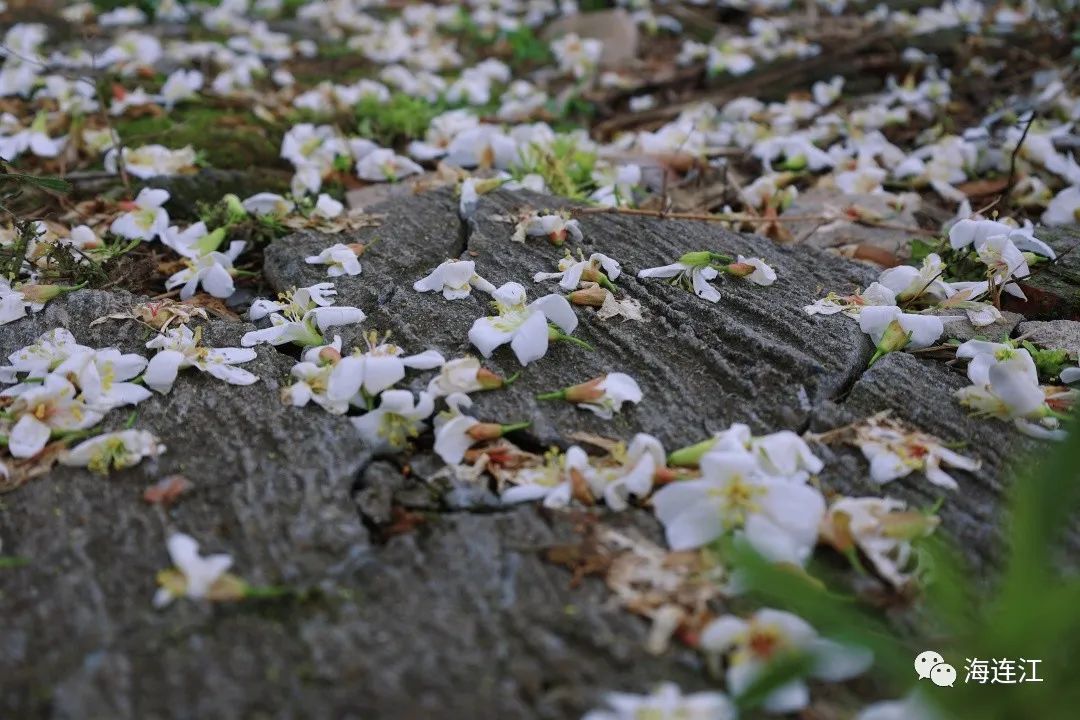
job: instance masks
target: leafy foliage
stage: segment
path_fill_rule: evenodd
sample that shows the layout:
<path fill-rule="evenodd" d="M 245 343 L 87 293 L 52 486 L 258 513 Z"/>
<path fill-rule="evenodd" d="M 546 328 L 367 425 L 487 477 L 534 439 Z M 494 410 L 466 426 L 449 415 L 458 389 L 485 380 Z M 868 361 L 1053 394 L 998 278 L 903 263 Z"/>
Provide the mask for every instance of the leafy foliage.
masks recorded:
<path fill-rule="evenodd" d="M 384 102 L 372 97 L 365 97 L 356 106 L 355 111 L 359 134 L 386 146 L 423 136 L 432 119 L 446 108 L 440 103 L 433 104 L 421 99 L 402 93 L 393 93 L 388 101 Z"/>
<path fill-rule="evenodd" d="M 522 150 L 520 163 L 511 170 L 516 179 L 529 174 L 538 174 L 543 177 L 549 189 L 556 194 L 578 199 L 583 198 L 595 187 L 591 175 L 597 159 L 596 152 L 580 149 L 572 136 L 559 136 L 548 148 L 534 144 Z"/>
<path fill-rule="evenodd" d="M 1046 381 L 1057 378 L 1065 367 L 1072 365 L 1068 351 L 1061 349 L 1042 349 L 1037 347 L 1025 340 L 1022 345 L 1031 355 L 1035 363 L 1038 374 L 1041 380 Z"/>

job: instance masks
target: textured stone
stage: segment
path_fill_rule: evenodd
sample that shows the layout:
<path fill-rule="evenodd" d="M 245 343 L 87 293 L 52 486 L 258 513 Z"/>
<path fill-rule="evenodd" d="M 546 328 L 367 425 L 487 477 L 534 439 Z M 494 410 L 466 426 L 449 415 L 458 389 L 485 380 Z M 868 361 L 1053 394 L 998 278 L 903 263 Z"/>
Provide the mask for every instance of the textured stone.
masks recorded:
<path fill-rule="evenodd" d="M 646 509 L 616 514 L 500 506 L 489 489 L 451 484 L 424 435 L 412 457 L 372 457 L 347 420 L 318 409 L 285 407 L 278 397 L 297 352 L 262 346 L 248 368 L 262 377 L 253 387 L 233 387 L 192 370 L 182 373 L 172 393 L 140 404 L 135 425 L 159 433 L 169 450 L 156 460 L 105 478 L 64 467 L 5 496 L 0 516 L 2 552 L 27 560 L 23 567 L 1 569 L 0 613 L 6 620 L 0 639 L 0 716 L 21 718 L 310 717 L 579 718 L 606 689 L 641 690 L 663 677 L 693 691 L 709 684 L 695 654 L 682 648 L 654 658 L 643 651 L 648 624 L 610 604 L 608 591 L 594 578 L 572 588 L 570 573 L 541 559 L 545 548 L 580 541 L 581 528 L 599 520 L 658 542 L 660 528 Z M 945 503 L 945 528 L 988 564 L 1003 467 L 1014 454 L 1034 445 L 1003 423 L 971 419 L 948 395 L 964 378 L 942 364 L 894 353 L 862 374 L 872 348 L 855 322 L 807 316 L 801 308 L 829 290 L 848 291 L 871 281 L 873 272 L 808 247 L 782 248 L 708 224 L 594 214 L 582 216 L 583 253 L 604 252 L 623 262 L 620 290 L 641 302 L 647 322 L 599 321 L 592 309 L 578 308 L 579 336 L 596 350 L 558 343 L 506 390 L 476 394 L 475 415 L 486 420 L 532 419 L 534 427 L 514 438 L 533 450 L 566 443 L 575 430 L 626 439 L 639 430 L 657 434 L 671 450 L 739 421 L 759 431 L 832 427 L 886 407 L 946 441 L 965 440 L 985 464 Z M 391 201 L 371 210 L 386 216 L 382 225 L 342 237 L 299 232 L 266 248 L 265 277 L 275 291 L 327 280 L 324 267 L 305 264 L 304 258 L 335 242 L 369 242 L 361 276 L 338 278 L 339 303 L 360 306 L 370 317 L 360 327 L 341 329 L 348 346 L 370 330 L 388 331 L 409 353 L 434 348 L 451 358 L 472 351 L 466 337 L 473 320 L 489 312 L 485 295 L 454 302 L 411 290 L 412 283 L 448 256 L 475 259 L 479 272 L 497 285 L 514 279 L 528 286 L 530 299 L 558 290 L 555 283 L 532 284 L 532 273 L 552 269 L 563 252 L 542 239 L 511 243 L 512 226 L 495 219 L 524 207 L 562 208 L 554 197 L 498 192 L 482 198 L 472 227 L 457 220 L 457 200 L 446 190 Z M 207 552 L 231 552 L 237 573 L 255 584 L 293 587 L 297 597 L 212 606 L 184 600 L 161 612 L 151 609 L 155 573 L 169 565 L 164 539 L 173 530 L 191 533 Z M 67 327 L 85 344 L 141 352 L 151 331 L 132 321 L 89 322 L 137 301 L 128 294 L 81 290 L 50 303 L 43 312 L 3 327 L 0 352 L 7 354 L 54 327 Z M 711 305 L 661 280 L 636 280 L 636 272 L 702 249 L 763 256 L 778 270 L 778 283 L 767 288 L 721 278 L 721 302 Z M 645 400 L 609 422 L 562 403 L 538 403 L 534 395 L 617 369 L 637 377 Z M 830 449 L 825 488 L 866 493 L 866 462 L 850 448 Z M 143 488 L 173 472 L 187 476 L 195 489 L 167 510 L 142 503 Z M 235 345 L 251 324 L 215 320 L 204 327 L 209 345 Z M 924 506 L 942 493 L 914 475 L 886 489 Z M 500 348 L 486 365 L 505 376 L 520 369 L 509 348 Z M 404 386 L 423 389 L 432 373 L 411 373 Z M 130 413 L 117 409 L 102 426 L 118 428 Z"/>
<path fill-rule="evenodd" d="M 944 333 L 942 338 L 958 340 L 962 342 L 976 338 L 994 341 L 999 341 L 1010 338 L 1017 326 L 1025 318 L 1017 313 L 1006 311 L 1001 312 L 1003 318 L 989 325 L 978 327 L 974 326 L 963 313 L 953 309 L 937 311 L 931 314 L 946 315 L 948 319 L 943 318 Z"/>
<path fill-rule="evenodd" d="M 959 489 L 952 491 L 931 484 L 919 471 L 880 487 L 869 479 L 869 464 L 856 449 L 833 444 L 822 456 L 827 462 L 822 478 L 826 486 L 849 495 L 884 495 L 900 498 L 917 507 L 929 507 L 942 497 L 945 501 L 939 513 L 944 532 L 958 542 L 968 560 L 985 569 L 997 566 L 1002 527 L 1001 500 L 1006 490 L 1005 478 L 1012 463 L 1044 445 L 1020 433 L 1009 422 L 975 417 L 951 397 L 954 391 L 969 384 L 964 373 L 939 362 L 900 352 L 888 354 L 864 373 L 841 403 L 828 402 L 816 409 L 810 430 L 819 432 L 851 423 L 887 409 L 897 418 L 941 439 L 943 443 L 964 455 L 980 459 L 983 467 L 971 473 L 945 468 L 958 482 Z"/>
<path fill-rule="evenodd" d="M 543 39 L 549 42 L 572 33 L 584 38 L 598 38 L 603 44 L 600 60 L 601 65 L 613 68 L 623 68 L 638 58 L 639 33 L 637 24 L 623 8 L 615 9 L 578 13 L 559 18 L 546 24 L 542 33 Z"/>
<path fill-rule="evenodd" d="M 1048 349 L 1065 349 L 1073 359 L 1080 357 L 1080 321 L 1064 320 L 1032 321 L 1021 323 L 1017 332 L 1017 336 L 1023 336 L 1034 345 Z"/>
<path fill-rule="evenodd" d="M 554 343 L 545 358 L 525 368 L 521 378 L 506 392 L 477 394 L 475 416 L 498 421 L 533 420 L 529 433 L 538 446 L 566 445 L 565 436 L 579 430 L 627 439 L 639 430 L 656 434 L 669 447 L 687 444 L 737 421 L 746 422 L 760 432 L 805 424 L 811 403 L 841 392 L 866 365 L 872 346 L 855 324 L 806 315 L 801 308 L 828 289 L 849 290 L 868 283 L 869 270 L 808 248 L 779 248 L 763 238 L 738 235 L 711 224 L 596 214 L 581 217 L 582 253 L 605 252 L 623 263 L 624 274 L 616 282 L 623 292 L 641 302 L 646 322 L 600 321 L 592 308 L 576 308 L 580 323 L 574 334 L 594 346 L 593 352 L 568 343 Z M 456 212 L 456 203 L 448 191 L 437 191 L 372 209 L 386 216 L 383 227 L 360 230 L 353 241 L 378 240 L 364 253 L 362 275 L 338 280 L 339 303 L 358 306 L 369 314 L 362 329 L 391 330 L 395 342 L 412 353 L 433 347 L 449 358 L 477 353 L 466 338 L 474 319 L 490 313 L 489 298 L 478 291 L 465 300 L 447 301 L 438 293 L 415 293 L 410 285 L 448 257 L 476 260 L 477 272 L 496 285 L 513 280 L 527 286 L 530 300 L 559 290 L 556 282 L 532 283 L 534 272 L 553 270 L 566 250 L 541 239 L 512 243 L 513 225 L 495 220 L 527 205 L 539 209 L 565 206 L 554 198 L 526 193 L 495 192 L 480 199 L 475 227 L 465 238 L 448 212 Z M 780 279 L 770 288 L 724 277 L 715 282 L 723 298 L 713 305 L 660 279 L 637 280 L 637 270 L 672 262 L 686 252 L 703 249 L 762 256 L 775 267 Z M 534 395 L 590 379 L 609 371 L 628 372 L 642 385 L 644 400 L 607 422 L 565 403 L 537 402 Z M 303 259 L 340 239 L 304 233 L 277 241 L 266 250 L 265 276 L 277 290 L 326 280 L 324 267 L 305 264 Z M 507 345 L 484 363 L 506 377 L 521 369 Z M 358 332 L 347 328 L 341 333 L 347 342 Z"/>

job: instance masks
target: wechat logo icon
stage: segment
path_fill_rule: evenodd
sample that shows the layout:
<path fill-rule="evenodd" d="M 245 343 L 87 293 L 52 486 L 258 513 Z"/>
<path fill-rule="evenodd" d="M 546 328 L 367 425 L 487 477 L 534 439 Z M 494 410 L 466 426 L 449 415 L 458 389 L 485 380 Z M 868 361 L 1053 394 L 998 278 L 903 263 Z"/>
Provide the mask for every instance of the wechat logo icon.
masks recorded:
<path fill-rule="evenodd" d="M 956 668 L 945 662 L 943 657 L 939 652 L 927 650 L 919 654 L 914 661 L 914 668 L 920 680 L 928 679 L 940 687 L 953 687 L 957 676 Z"/>

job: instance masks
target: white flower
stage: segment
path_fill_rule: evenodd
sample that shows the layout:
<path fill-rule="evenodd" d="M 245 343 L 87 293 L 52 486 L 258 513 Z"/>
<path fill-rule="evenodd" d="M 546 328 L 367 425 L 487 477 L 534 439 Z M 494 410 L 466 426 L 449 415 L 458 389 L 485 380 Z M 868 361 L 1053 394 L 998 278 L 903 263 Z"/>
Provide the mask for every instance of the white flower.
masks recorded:
<path fill-rule="evenodd" d="M 166 108 L 170 109 L 180 102 L 197 96 L 198 91 L 202 88 L 204 80 L 202 73 L 196 70 L 189 70 L 179 69 L 170 74 L 163 85 L 161 91 L 162 102 Z"/>
<path fill-rule="evenodd" d="M 590 711 L 582 720 L 735 720 L 738 711 L 727 696 L 719 692 L 701 692 L 684 695 L 674 683 L 663 683 L 652 694 L 639 696 L 626 693 L 609 693 L 604 697 L 610 709 Z"/>
<path fill-rule="evenodd" d="M 514 478 L 515 485 L 504 490 L 500 498 L 504 504 L 510 504 L 542 499 L 544 507 L 555 508 L 567 507 L 573 498 L 575 477 L 587 483 L 592 473 L 588 457 L 584 450 L 577 446 L 570 446 L 563 455 L 549 455 L 543 466 L 526 468 L 519 471 Z"/>
<path fill-rule="evenodd" d="M 462 299 L 469 296 L 473 287 L 490 294 L 495 292 L 495 287 L 475 272 L 475 262 L 470 260 L 450 260 L 443 261 L 427 276 L 414 282 L 413 290 L 420 292 L 441 291 L 445 299 L 449 300 Z"/>
<path fill-rule="evenodd" d="M 609 373 L 589 381 L 554 392 L 537 395 L 538 399 L 546 400 L 557 399 L 566 400 L 592 412 L 603 419 L 611 419 L 620 409 L 625 402 L 639 403 L 643 395 L 638 383 L 630 376 L 623 373 Z"/>
<path fill-rule="evenodd" d="M 979 460 L 966 457 L 946 448 L 935 437 L 922 433 L 909 431 L 895 423 L 872 421 L 858 427 L 855 441 L 870 464 L 871 479 L 878 484 L 884 484 L 905 476 L 916 470 L 922 471 L 933 484 L 950 489 L 958 488 L 956 481 L 941 468 L 942 464 L 968 471 L 978 470 L 980 466 Z"/>
<path fill-rule="evenodd" d="M 893 291 L 875 281 L 862 292 L 849 296 L 842 296 L 832 293 L 810 305 L 803 307 L 806 313 L 812 315 L 816 314 L 827 315 L 842 313 L 846 316 L 857 320 L 863 308 L 876 305 L 893 306 L 897 305 Z"/>
<path fill-rule="evenodd" d="M 842 497 L 830 506 L 821 528 L 822 539 L 844 554 L 857 547 L 869 559 L 877 573 L 896 588 L 903 588 L 912 578 L 914 556 L 911 540 L 930 535 L 939 523 L 935 516 L 906 511 L 904 502 L 888 498 L 865 497 L 861 498 Z"/>
<path fill-rule="evenodd" d="M 425 426 L 424 421 L 434 412 L 434 399 L 426 392 L 419 393 L 418 398 L 414 399 L 413 393 L 406 390 L 388 390 L 381 393 L 379 407 L 359 417 L 350 418 L 352 424 L 356 427 L 365 443 L 372 449 L 390 448 L 400 450 L 407 446 L 409 440 L 418 436 Z"/>
<path fill-rule="evenodd" d="M 777 277 L 775 270 L 760 258 L 754 257 L 745 257 L 741 255 L 737 255 L 737 260 L 734 266 L 729 266 L 728 273 L 739 277 L 743 277 L 747 280 L 755 284 L 763 286 L 769 286 L 773 284 Z M 743 269 L 736 266 L 749 266 L 753 270 L 748 274 L 743 274 Z"/>
<path fill-rule="evenodd" d="M 1059 424 L 1046 402 L 1046 396 L 1038 381 L 1037 371 L 1033 360 L 1027 350 L 977 341 L 970 341 L 958 348 L 958 356 L 971 356 L 972 360 L 968 368 L 969 377 L 975 384 L 958 390 L 953 394 L 961 404 L 973 410 L 976 414 L 1011 420 L 1021 432 L 1037 438 L 1060 440 L 1065 438 L 1066 433 L 1058 428 Z"/>
<path fill-rule="evenodd" d="M 445 361 L 442 355 L 432 349 L 415 355 L 405 356 L 401 347 L 388 343 L 378 343 L 373 332 L 368 338 L 369 348 L 365 352 L 356 351 L 337 362 L 329 378 L 327 393 L 331 400 L 341 400 L 362 402 L 361 391 L 371 397 L 378 395 L 404 378 L 407 368 L 426 370 L 441 367 Z"/>
<path fill-rule="evenodd" d="M 410 175 L 423 173 L 423 168 L 409 158 L 396 154 L 393 149 L 379 148 L 368 153 L 357 162 L 356 170 L 358 178 L 372 182 L 394 182 Z"/>
<path fill-rule="evenodd" d="M 558 262 L 559 272 L 550 273 L 538 272 L 533 276 L 534 282 L 553 279 L 560 279 L 559 286 L 568 291 L 577 289 L 581 281 L 599 282 L 601 285 L 610 286 L 612 281 L 618 278 L 621 273 L 621 266 L 616 260 L 600 253 L 593 253 L 588 259 L 575 261 L 569 253 Z"/>
<path fill-rule="evenodd" d="M 789 655 L 806 655 L 814 662 L 809 674 L 818 679 L 837 682 L 862 674 L 872 663 L 872 654 L 864 649 L 847 646 L 819 637 L 816 631 L 802 619 L 790 613 L 767 608 L 758 611 L 747 620 L 731 615 L 721 616 L 706 626 L 701 635 L 701 647 L 707 652 L 726 655 L 728 659 L 726 678 L 728 687 L 736 697 L 749 689 L 774 661 Z M 772 691 L 764 700 L 763 708 L 770 713 L 791 713 L 805 708 L 809 703 L 809 690 L 802 680 L 796 679 Z"/>
<path fill-rule="evenodd" d="M 241 340 L 243 347 L 249 347 L 264 342 L 276 345 L 291 343 L 309 347 L 324 345 L 323 333 L 332 327 L 363 322 L 366 316 L 359 308 L 344 306 L 331 308 L 336 291 L 332 283 L 322 283 L 282 294 L 281 301 L 258 299 L 253 302 L 248 314 L 253 322 L 270 314 L 271 327 L 246 333 Z"/>
<path fill-rule="evenodd" d="M 893 292 L 897 301 L 904 302 L 926 295 L 937 300 L 942 300 L 952 295 L 953 291 L 942 279 L 945 269 L 945 265 L 936 253 L 931 253 L 923 261 L 921 268 L 905 265 L 887 269 L 880 274 L 877 282 Z"/>
<path fill-rule="evenodd" d="M 244 348 L 211 348 L 200 345 L 200 336 L 195 334 L 185 324 L 157 336 L 146 343 L 146 348 L 159 350 L 149 361 L 143 377 L 147 387 L 162 394 L 169 393 L 180 370 L 190 367 L 194 367 L 230 384 L 239 385 L 251 385 L 260 379 L 254 374 L 234 365 L 255 359 L 256 351 Z"/>
<path fill-rule="evenodd" d="M 175 533 L 168 538 L 167 545 L 169 554 L 174 565 L 183 575 L 185 580 L 183 595 L 195 599 L 205 598 L 214 584 L 225 574 L 232 564 L 232 558 L 226 554 L 219 554 L 201 557 L 198 552 L 198 543 L 190 536 L 180 533 Z M 179 596 L 170 589 L 163 587 L 157 591 L 152 604 L 159 609 L 166 606 Z"/>
<path fill-rule="evenodd" d="M 449 144 L 444 161 L 450 165 L 466 168 L 496 168 L 502 170 L 508 169 L 520 158 L 517 143 L 499 128 L 491 125 L 481 125 L 461 131 Z"/>
<path fill-rule="evenodd" d="M 313 348 L 304 352 L 302 361 L 294 365 L 289 372 L 297 381 L 282 390 L 282 400 L 296 407 L 303 407 L 309 402 L 314 401 L 330 414 L 342 415 L 348 411 L 350 398 L 331 399 L 328 394 L 330 376 L 340 358 L 341 337 L 335 337 L 334 344 Z"/>
<path fill-rule="evenodd" d="M 63 243 L 82 250 L 94 249 L 101 246 L 101 241 L 93 230 L 93 229 L 86 225 L 79 225 L 71 229 L 68 238 L 62 240 Z"/>
<path fill-rule="evenodd" d="M 881 194 L 885 192 L 882 183 L 887 178 L 887 171 L 872 165 L 862 165 L 852 170 L 836 173 L 834 180 L 836 187 L 848 194 Z"/>
<path fill-rule="evenodd" d="M 692 291 L 699 297 L 713 303 L 718 302 L 722 295 L 708 282 L 718 277 L 719 271 L 712 265 L 716 262 L 729 259 L 707 251 L 685 253 L 678 262 L 663 266 L 645 269 L 638 272 L 638 278 L 674 278 L 672 283 Z"/>
<path fill-rule="evenodd" d="M 665 486 L 654 495 L 653 501 L 657 516 L 665 528 L 668 543 L 675 551 L 700 547 L 729 532 L 741 532 L 754 549 L 774 562 L 786 562 L 802 566 L 808 558 L 816 542 L 818 525 L 825 511 L 825 502 L 819 491 L 797 480 L 769 476 L 762 471 L 755 456 L 746 450 L 713 450 L 700 459 L 702 478 L 694 480 L 680 480 Z"/>
<path fill-rule="evenodd" d="M 295 209 L 295 204 L 278 194 L 267 192 L 261 192 L 244 199 L 241 204 L 246 211 L 254 215 L 286 216 Z"/>
<path fill-rule="evenodd" d="M 145 457 L 154 457 L 164 452 L 165 448 L 152 433 L 141 430 L 124 430 L 117 432 L 106 433 L 84 441 L 65 453 L 60 458 L 60 463 L 69 466 L 88 467 L 91 471 L 104 474 L 111 468 L 118 471 L 136 465 Z"/>
<path fill-rule="evenodd" d="M 434 450 L 447 465 L 457 465 L 461 463 L 467 451 L 476 443 L 495 439 L 509 432 L 527 427 L 530 423 L 526 422 L 509 425 L 502 425 L 495 423 L 482 423 L 464 412 L 471 406 L 473 401 L 462 393 L 453 393 L 446 398 L 448 410 L 435 417 L 435 431 Z"/>
<path fill-rule="evenodd" d="M 36 342 L 9 355 L 8 359 L 12 364 L 0 369 L 13 377 L 17 373 L 27 373 L 29 378 L 42 378 L 74 354 L 93 352 L 93 348 L 79 344 L 69 330 L 62 328 L 56 328 L 41 335 Z"/>
<path fill-rule="evenodd" d="M 191 146 L 173 150 L 161 145 L 151 144 L 136 148 L 124 147 L 121 154 L 114 148 L 110 148 L 104 157 L 104 165 L 107 172 L 118 173 L 120 164 L 128 174 L 141 179 L 146 179 L 158 176 L 175 175 L 193 169 L 196 161 L 196 153 Z"/>
<path fill-rule="evenodd" d="M 186 259 L 186 267 L 166 279 L 166 289 L 171 290 L 177 287 L 181 287 L 180 299 L 185 301 L 194 295 L 200 284 L 207 293 L 216 298 L 229 298 L 235 291 L 233 276 L 233 262 L 245 247 L 246 243 L 242 241 L 232 241 L 227 252 L 209 251 Z"/>
<path fill-rule="evenodd" d="M 148 241 L 164 237 L 169 227 L 169 216 L 163 206 L 170 198 L 169 192 L 163 189 L 143 188 L 133 202 L 134 209 L 116 218 L 110 226 L 110 232 L 124 238 Z"/>
<path fill-rule="evenodd" d="M 876 353 L 872 359 L 871 364 L 883 354 L 908 348 L 917 349 L 929 347 L 939 339 L 945 330 L 940 316 L 921 315 L 905 313 L 895 306 L 870 306 L 862 309 L 859 315 L 860 329 L 874 340 L 876 347 Z"/>
<path fill-rule="evenodd" d="M 551 43 L 551 50 L 559 64 L 560 70 L 571 73 L 574 77 L 580 79 L 593 73 L 603 51 L 603 43 L 599 39 L 591 38 L 582 38 L 574 33 L 568 33 Z"/>
<path fill-rule="evenodd" d="M 467 394 L 478 391 L 498 388 L 504 386 L 504 381 L 492 372 L 483 368 L 478 359 L 471 357 L 463 357 L 446 362 L 442 367 L 439 374 L 431 380 L 427 389 L 429 393 L 436 397 L 446 396 L 455 393 Z"/>
<path fill-rule="evenodd" d="M 445 398 L 449 411 L 436 417 L 435 426 L 434 452 L 448 465 L 456 465 L 461 463 L 467 450 L 478 441 L 469 432 L 481 424 L 477 419 L 464 413 L 472 404 L 471 398 L 461 393 L 454 393 Z"/>
<path fill-rule="evenodd" d="M 35 156 L 48 158 L 57 157 L 66 145 L 66 137 L 54 139 L 50 137 L 47 131 L 47 115 L 42 111 L 35 118 L 30 128 L 5 138 L 0 137 L 0 156 L 11 161 L 16 156 L 28 150 Z"/>
<path fill-rule="evenodd" d="M 1061 191 L 1051 200 L 1041 218 L 1042 223 L 1049 226 L 1069 225 L 1080 222 L 1080 185 L 1074 185 Z"/>
<path fill-rule="evenodd" d="M 941 720 L 941 716 L 934 706 L 929 705 L 921 696 L 913 694 L 901 700 L 881 701 L 870 704 L 861 710 L 854 720 Z"/>
<path fill-rule="evenodd" d="M 652 489 L 656 473 L 665 466 L 665 454 L 661 442 L 651 435 L 638 432 L 624 450 L 613 452 L 613 458 L 618 461 L 618 465 L 595 467 L 590 480 L 591 489 L 594 495 L 602 496 L 607 506 L 612 510 L 620 511 L 628 507 L 628 497 L 645 498 Z"/>
<path fill-rule="evenodd" d="M 66 379 L 58 375 L 48 374 L 40 385 L 24 385 L 6 390 L 0 396 L 15 398 L 6 411 L 10 416 L 18 419 L 10 430 L 8 438 L 8 450 L 14 458 L 28 458 L 37 454 L 45 447 L 54 431 L 60 432 L 87 429 L 100 421 L 104 413 L 86 404 L 81 396 L 76 397 L 76 388 Z"/>
<path fill-rule="evenodd" d="M 86 350 L 71 354 L 52 370 L 58 375 L 75 379 L 85 401 L 98 410 L 104 411 L 124 405 L 135 405 L 150 397 L 151 393 L 145 387 L 128 381 L 138 376 L 146 368 L 147 360 L 139 354 L 122 354 L 116 347 L 97 350 Z"/>
<path fill-rule="evenodd" d="M 344 211 L 344 204 L 324 192 L 318 195 L 314 209 L 312 214 L 318 216 L 328 219 L 332 219 L 341 215 Z"/>
<path fill-rule="evenodd" d="M 810 475 L 819 473 L 824 467 L 823 461 L 815 455 L 805 441 L 793 431 L 783 430 L 761 436 L 752 437 L 744 442 L 744 446 L 755 455 L 759 466 L 766 474 L 784 477 L 792 480 L 805 481 Z M 740 437 L 739 425 L 733 425 L 731 434 L 725 442 L 733 445 Z"/>
<path fill-rule="evenodd" d="M 12 289 L 8 282 L 0 277 L 0 325 L 6 324 L 22 318 L 26 315 L 26 308 L 29 304 L 22 293 L 16 290 Z"/>
<path fill-rule="evenodd" d="M 353 248 L 340 242 L 321 251 L 318 255 L 305 257 L 305 263 L 310 264 L 320 264 L 327 265 L 327 275 L 331 277 L 338 277 L 344 275 L 353 276 L 361 274 L 362 268 L 357 255 Z"/>
<path fill-rule="evenodd" d="M 576 328 L 578 320 L 570 304 L 563 296 L 553 294 L 542 297 L 527 305 L 525 290 L 519 283 L 509 282 L 496 289 L 493 294 L 498 312 L 497 316 L 479 318 L 473 324 L 469 332 L 469 341 L 479 349 L 483 357 L 489 357 L 496 348 L 509 342 L 519 362 L 525 365 L 544 356 L 547 351 L 549 339 L 549 323 L 553 323 L 564 333 L 569 334 Z M 557 335 L 561 339 L 567 336 Z"/>
<path fill-rule="evenodd" d="M 518 242 L 523 242 L 527 236 L 534 237 L 547 236 L 554 245 L 562 245 L 568 237 L 575 242 L 580 242 L 584 239 L 578 221 L 558 214 L 540 215 L 532 214 L 517 224 L 511 240 Z"/>

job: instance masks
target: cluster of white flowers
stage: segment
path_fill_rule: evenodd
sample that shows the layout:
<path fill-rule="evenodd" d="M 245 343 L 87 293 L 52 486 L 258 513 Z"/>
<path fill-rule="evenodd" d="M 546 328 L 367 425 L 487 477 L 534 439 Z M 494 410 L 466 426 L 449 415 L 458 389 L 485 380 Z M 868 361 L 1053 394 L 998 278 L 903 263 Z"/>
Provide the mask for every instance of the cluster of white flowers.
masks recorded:
<path fill-rule="evenodd" d="M 152 395 L 140 382 L 145 381 L 146 358 L 136 354 L 124 354 L 115 348 L 95 349 L 78 343 L 69 331 L 59 328 L 43 335 L 34 343 L 9 355 L 10 365 L 0 367 L 0 382 L 14 384 L 0 392 L 6 407 L 0 422 L 0 434 L 6 438 L 7 451 L 15 458 L 31 458 L 39 454 L 51 440 L 66 440 L 85 436 L 112 409 L 141 403 Z M 106 472 L 111 468 L 122 469 L 164 451 L 154 436 L 144 431 L 129 430 L 102 435 L 82 443 L 60 458 L 66 464 L 87 466 L 98 472 Z"/>

